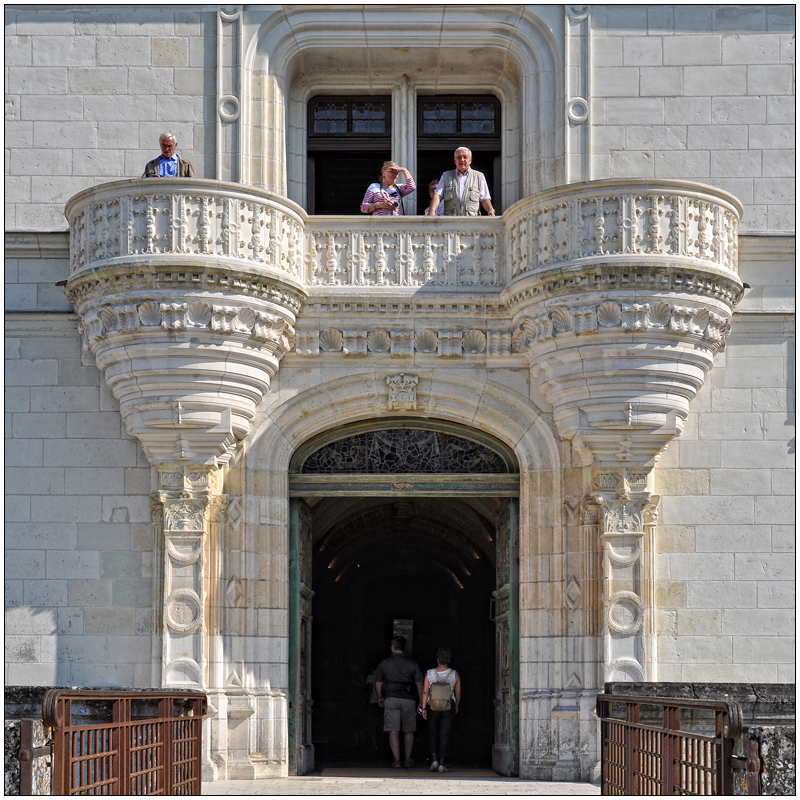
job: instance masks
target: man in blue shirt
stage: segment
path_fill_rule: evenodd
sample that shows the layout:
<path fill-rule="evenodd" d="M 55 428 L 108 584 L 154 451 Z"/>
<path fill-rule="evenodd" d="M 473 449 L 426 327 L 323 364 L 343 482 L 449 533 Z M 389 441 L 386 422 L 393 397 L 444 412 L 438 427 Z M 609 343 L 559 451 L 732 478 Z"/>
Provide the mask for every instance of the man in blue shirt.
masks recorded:
<path fill-rule="evenodd" d="M 195 177 L 195 173 L 191 162 L 182 159 L 176 154 L 177 140 L 172 133 L 165 132 L 160 135 L 159 140 L 162 155 L 146 164 L 142 177 Z"/>

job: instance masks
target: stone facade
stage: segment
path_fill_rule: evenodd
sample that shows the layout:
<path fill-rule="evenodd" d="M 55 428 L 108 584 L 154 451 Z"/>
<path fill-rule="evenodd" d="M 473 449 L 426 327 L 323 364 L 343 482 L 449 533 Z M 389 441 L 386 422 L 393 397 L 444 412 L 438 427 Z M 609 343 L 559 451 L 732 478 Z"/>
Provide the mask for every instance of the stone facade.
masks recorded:
<path fill-rule="evenodd" d="M 506 551 L 497 550 L 497 605 L 506 616 L 508 688 L 496 721 L 504 768 L 530 778 L 591 780 L 598 758 L 593 698 L 605 680 L 782 683 L 794 681 L 794 160 L 793 8 L 789 6 L 425 6 L 408 13 L 374 6 L 71 7 L 6 6 L 6 679 L 10 684 L 203 687 L 210 695 L 206 776 L 224 778 L 282 775 L 309 767 L 314 752 L 292 704 L 303 700 L 314 593 L 304 570 L 316 546 L 292 488 L 299 452 L 317 437 L 376 420 L 431 421 L 490 438 L 512 453 L 519 475 Z M 309 216 L 306 163 L 307 101 L 316 94 L 392 96 L 392 156 L 416 173 L 417 96 L 492 93 L 502 101 L 502 217 L 470 220 L 406 217 Z M 172 129 L 199 179 L 154 182 L 138 178 L 163 129 Z M 407 502 L 424 490 L 414 475 L 390 488 Z"/>

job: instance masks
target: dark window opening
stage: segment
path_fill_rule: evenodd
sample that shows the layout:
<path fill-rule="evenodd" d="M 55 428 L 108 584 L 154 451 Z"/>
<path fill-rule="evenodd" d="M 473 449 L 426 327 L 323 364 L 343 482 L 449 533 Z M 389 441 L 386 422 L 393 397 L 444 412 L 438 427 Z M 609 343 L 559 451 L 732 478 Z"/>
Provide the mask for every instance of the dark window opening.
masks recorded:
<path fill-rule="evenodd" d="M 473 159 L 471 167 L 485 174 L 496 213 L 501 213 L 501 110 L 499 100 L 492 96 L 449 96 L 427 96 L 418 98 L 417 147 L 417 213 L 422 214 L 431 201 L 428 187 L 431 181 L 438 180 L 443 173 L 454 168 L 453 155 L 456 147 L 467 146 L 472 152 Z"/>
<path fill-rule="evenodd" d="M 320 96 L 310 99 L 308 106 L 308 137 L 307 141 L 308 161 L 308 212 L 314 214 L 354 215 L 360 213 L 360 203 L 369 184 L 380 179 L 380 168 L 383 162 L 391 158 L 391 98 L 387 96 L 371 97 L 340 97 Z"/>

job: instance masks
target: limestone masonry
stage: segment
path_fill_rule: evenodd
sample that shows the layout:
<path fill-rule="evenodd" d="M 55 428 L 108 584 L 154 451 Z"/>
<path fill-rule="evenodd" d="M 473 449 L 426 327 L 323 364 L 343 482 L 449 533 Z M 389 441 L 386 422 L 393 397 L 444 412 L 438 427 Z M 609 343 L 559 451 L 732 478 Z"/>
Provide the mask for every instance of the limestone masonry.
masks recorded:
<path fill-rule="evenodd" d="M 371 739 L 365 677 L 387 653 L 393 620 L 413 620 L 414 657 L 427 669 L 437 646 L 450 645 L 466 688 L 454 758 L 531 779 L 592 781 L 600 758 L 594 698 L 605 682 L 794 683 L 794 300 L 795 250 L 794 5 L 241 5 L 28 5 L 5 6 L 6 284 L 6 683 L 24 686 L 190 687 L 208 692 L 203 778 L 225 780 L 304 774 L 331 760 L 381 759 L 382 731 Z M 453 166 L 452 151 L 470 146 L 475 168 L 486 172 L 498 217 L 423 217 L 428 183 Z M 359 199 L 389 157 L 410 170 L 420 188 L 405 199 L 403 217 L 360 215 Z M 198 178 L 141 179 L 164 131 L 172 132 Z"/>

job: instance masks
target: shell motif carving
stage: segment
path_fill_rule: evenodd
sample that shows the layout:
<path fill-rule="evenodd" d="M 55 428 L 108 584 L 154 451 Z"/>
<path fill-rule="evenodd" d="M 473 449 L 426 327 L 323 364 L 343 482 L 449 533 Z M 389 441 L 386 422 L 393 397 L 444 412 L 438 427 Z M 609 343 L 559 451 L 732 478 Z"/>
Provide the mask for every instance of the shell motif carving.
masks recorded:
<path fill-rule="evenodd" d="M 196 302 L 189 305 L 187 312 L 187 326 L 198 327 L 206 327 L 210 322 L 212 314 L 211 309 L 206 303 L 200 302 Z"/>
<path fill-rule="evenodd" d="M 567 309 L 559 306 L 552 314 L 552 320 L 554 331 L 557 333 L 563 333 L 571 331 L 573 328 L 574 322 L 572 313 Z"/>
<path fill-rule="evenodd" d="M 464 352 L 471 354 L 478 354 L 484 352 L 486 348 L 486 337 L 482 331 L 478 330 L 470 330 L 465 332 L 462 338 L 462 344 Z"/>
<path fill-rule="evenodd" d="M 256 317 L 255 312 L 246 306 L 239 311 L 236 317 L 236 328 L 241 331 L 251 332 L 256 322 Z"/>
<path fill-rule="evenodd" d="M 700 309 L 695 314 L 694 319 L 694 323 L 692 326 L 692 333 L 700 333 L 704 332 L 709 323 L 709 312 L 705 309 Z"/>
<path fill-rule="evenodd" d="M 617 304 L 609 301 L 600 305 L 597 310 L 597 322 L 602 327 L 614 327 L 620 325 L 622 321 L 621 307 Z"/>
<path fill-rule="evenodd" d="M 344 340 L 341 332 L 333 329 L 328 329 L 321 332 L 319 336 L 319 343 L 320 349 L 326 352 L 338 352 L 342 350 Z"/>
<path fill-rule="evenodd" d="M 666 328 L 670 322 L 672 314 L 672 310 L 669 304 L 662 302 L 658 302 L 651 307 L 648 313 L 648 322 L 651 327 L 660 328 Z"/>
<path fill-rule="evenodd" d="M 99 314 L 101 320 L 106 331 L 110 331 L 115 329 L 118 321 L 116 312 L 111 307 L 103 307 Z"/>
<path fill-rule="evenodd" d="M 438 346 L 438 336 L 432 330 L 424 330 L 417 333 L 415 337 L 415 347 L 418 352 L 427 353 L 431 353 L 437 350 Z"/>
<path fill-rule="evenodd" d="M 138 313 L 141 324 L 146 327 L 159 326 L 162 319 L 161 311 L 157 303 L 150 301 L 146 301 L 139 306 Z"/>
<path fill-rule="evenodd" d="M 382 330 L 372 330 L 367 337 L 367 345 L 369 352 L 378 353 L 384 353 L 389 352 L 391 345 L 391 339 L 388 333 Z"/>

